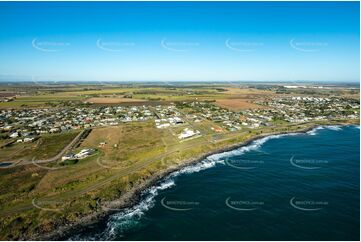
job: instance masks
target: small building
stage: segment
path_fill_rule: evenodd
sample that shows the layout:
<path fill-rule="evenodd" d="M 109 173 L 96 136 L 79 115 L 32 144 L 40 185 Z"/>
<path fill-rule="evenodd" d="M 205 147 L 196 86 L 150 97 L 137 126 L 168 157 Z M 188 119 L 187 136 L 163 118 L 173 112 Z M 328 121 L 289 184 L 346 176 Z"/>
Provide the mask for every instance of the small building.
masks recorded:
<path fill-rule="evenodd" d="M 216 132 L 222 132 L 223 131 L 221 127 L 215 126 L 217 127 L 212 127 L 211 129 Z"/>
<path fill-rule="evenodd" d="M 179 139 L 184 139 L 189 138 L 193 136 L 198 135 L 200 132 L 198 130 L 194 131 L 188 128 L 185 128 L 182 133 L 181 132 L 178 136 Z"/>
<path fill-rule="evenodd" d="M 31 142 L 35 139 L 33 137 L 31 138 L 24 138 L 23 142 Z"/>
<path fill-rule="evenodd" d="M 62 156 L 62 161 L 74 159 L 76 158 L 74 154 L 73 153 L 69 153 L 71 154 L 68 154 L 64 156 Z"/>
<path fill-rule="evenodd" d="M 11 134 L 10 135 L 11 138 L 15 138 L 19 136 L 18 132 L 15 132 Z"/>
<path fill-rule="evenodd" d="M 96 151 L 93 149 L 82 149 L 79 153 L 75 154 L 75 158 L 77 158 L 82 159 L 87 157 L 93 154 Z"/>

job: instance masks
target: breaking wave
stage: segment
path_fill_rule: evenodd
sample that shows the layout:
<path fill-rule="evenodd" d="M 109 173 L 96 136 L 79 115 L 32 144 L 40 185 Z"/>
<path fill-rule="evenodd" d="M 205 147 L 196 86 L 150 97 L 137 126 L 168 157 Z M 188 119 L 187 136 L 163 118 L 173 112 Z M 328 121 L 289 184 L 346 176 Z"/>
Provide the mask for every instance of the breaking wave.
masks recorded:
<path fill-rule="evenodd" d="M 331 130 L 338 131 L 342 130 L 342 126 L 338 125 L 332 125 L 328 126 L 325 126 L 325 128 Z"/>
<path fill-rule="evenodd" d="M 317 127 L 307 132 L 306 134 L 311 135 L 316 135 L 318 130 L 321 130 L 325 128 L 321 126 L 320 126 L 318 127 Z"/>
<path fill-rule="evenodd" d="M 339 131 L 343 129 L 341 128 L 345 126 L 339 125 L 325 125 L 323 126 L 319 126 L 307 132 L 307 134 L 312 135 L 316 135 L 317 133 L 317 131 L 325 129 L 336 131 Z M 361 126 L 354 125 L 354 126 L 359 128 Z M 353 126 L 352 124 L 351 126 Z"/>

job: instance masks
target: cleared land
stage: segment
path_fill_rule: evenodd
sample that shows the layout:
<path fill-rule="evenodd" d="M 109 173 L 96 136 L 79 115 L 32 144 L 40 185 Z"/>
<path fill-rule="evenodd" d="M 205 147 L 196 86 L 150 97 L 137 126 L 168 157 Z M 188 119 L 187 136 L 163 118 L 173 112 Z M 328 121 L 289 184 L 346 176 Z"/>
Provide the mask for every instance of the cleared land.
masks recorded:
<path fill-rule="evenodd" d="M 116 104 L 129 103 L 140 102 L 144 102 L 144 100 L 140 99 L 126 98 L 108 97 L 94 97 L 86 100 L 84 101 L 99 104 Z"/>
<path fill-rule="evenodd" d="M 242 99 L 217 99 L 216 102 L 217 105 L 221 107 L 229 109 L 233 111 L 238 111 L 246 109 L 257 109 L 264 108 L 263 106 L 255 104 L 248 100 Z"/>

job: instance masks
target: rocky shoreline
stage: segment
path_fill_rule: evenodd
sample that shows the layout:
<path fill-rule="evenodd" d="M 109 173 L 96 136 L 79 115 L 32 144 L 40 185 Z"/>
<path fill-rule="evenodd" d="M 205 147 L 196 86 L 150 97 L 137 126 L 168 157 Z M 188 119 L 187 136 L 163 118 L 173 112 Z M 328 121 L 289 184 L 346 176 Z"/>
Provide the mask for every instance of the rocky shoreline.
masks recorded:
<path fill-rule="evenodd" d="M 139 203 L 142 193 L 172 173 L 186 167 L 197 163 L 205 159 L 211 155 L 217 154 L 234 150 L 242 147 L 247 146 L 256 140 L 275 135 L 306 133 L 319 127 L 333 125 L 338 125 L 342 126 L 351 125 L 350 123 L 340 123 L 336 124 L 316 124 L 306 128 L 295 131 L 278 132 L 259 135 L 253 137 L 241 143 L 235 144 L 206 153 L 192 159 L 184 161 L 181 165 L 173 166 L 158 172 L 149 179 L 134 187 L 118 199 L 107 203 L 107 208 L 103 210 L 84 217 L 73 224 L 67 224 L 57 228 L 57 230 L 47 234 L 38 235 L 30 240 L 62 240 L 71 234 L 75 232 L 79 233 L 83 229 L 88 226 L 96 224 L 103 220 L 108 218 L 111 215 L 118 212 L 123 209 L 129 208 Z"/>

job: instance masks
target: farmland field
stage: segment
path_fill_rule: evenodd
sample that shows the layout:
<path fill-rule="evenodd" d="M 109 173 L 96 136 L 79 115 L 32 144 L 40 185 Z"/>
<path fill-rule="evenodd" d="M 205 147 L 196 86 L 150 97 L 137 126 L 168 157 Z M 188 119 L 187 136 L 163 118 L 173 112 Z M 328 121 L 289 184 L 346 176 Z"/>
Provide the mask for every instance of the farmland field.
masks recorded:
<path fill-rule="evenodd" d="M 15 93 L 16 97 L 13 101 L 5 102 L 0 102 L 0 108 L 29 108 L 46 107 L 44 108 L 61 107 L 71 105 L 77 105 L 86 102 L 96 104 L 107 105 L 136 103 L 140 103 L 149 101 L 154 102 L 168 102 L 198 100 L 209 100 L 240 99 L 251 100 L 256 98 L 260 98 L 272 95 L 272 92 L 248 88 L 244 84 L 241 89 L 230 84 L 206 85 L 183 84 L 175 86 L 161 86 L 153 87 L 141 86 L 137 88 L 133 86 L 115 85 L 110 86 L 104 85 L 96 85 L 88 86 L 82 89 L 73 85 L 59 87 L 59 88 L 52 91 L 50 87 L 43 88 L 35 87 L 24 87 L 23 92 L 19 93 Z M 9 93 L 13 93 L 15 87 L 4 87 Z"/>
<path fill-rule="evenodd" d="M 249 100 L 241 99 L 217 99 L 216 102 L 217 105 L 221 107 L 229 109 L 233 111 L 238 111 L 246 109 L 254 109 L 265 108 L 261 106 L 253 103 Z"/>
<path fill-rule="evenodd" d="M 129 98 L 105 97 L 94 97 L 86 100 L 86 102 L 94 103 L 99 104 L 118 104 L 127 103 L 140 102 L 144 102 L 144 100 L 138 99 Z"/>

